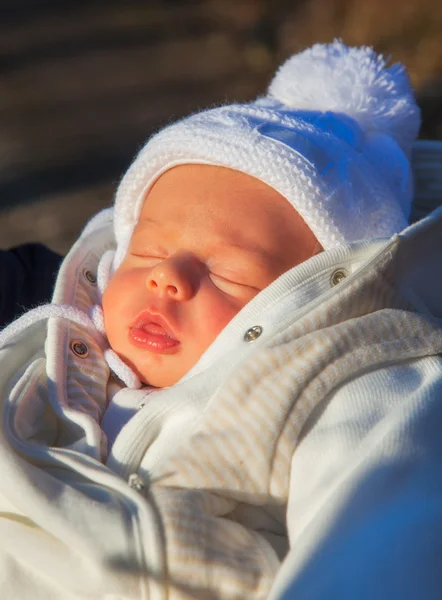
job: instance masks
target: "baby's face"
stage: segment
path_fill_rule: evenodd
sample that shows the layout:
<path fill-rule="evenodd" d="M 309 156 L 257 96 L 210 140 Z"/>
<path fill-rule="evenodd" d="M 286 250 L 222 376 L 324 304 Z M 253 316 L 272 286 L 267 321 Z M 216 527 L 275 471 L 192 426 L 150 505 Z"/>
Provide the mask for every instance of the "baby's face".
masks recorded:
<path fill-rule="evenodd" d="M 320 251 L 320 247 L 314 235 L 286 199 L 267 185 L 247 175 L 222 167 L 189 164 L 175 167 L 164 173 L 155 183 L 147 195 L 127 253 L 104 293 L 103 304 L 106 331 L 111 346 L 124 361 L 130 365 L 144 383 L 159 387 L 172 386 L 192 367 L 225 326 L 252 298 L 284 272 Z"/>

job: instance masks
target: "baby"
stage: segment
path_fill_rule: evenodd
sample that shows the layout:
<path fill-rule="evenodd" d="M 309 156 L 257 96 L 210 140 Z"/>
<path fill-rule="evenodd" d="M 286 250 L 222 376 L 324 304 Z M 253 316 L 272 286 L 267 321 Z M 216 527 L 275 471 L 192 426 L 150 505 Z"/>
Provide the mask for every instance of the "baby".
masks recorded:
<path fill-rule="evenodd" d="M 13 561 L 14 569 L 1 569 L 10 598 L 220 598 L 283 598 L 284 588 L 302 592 L 295 597 L 360 597 L 367 580 L 363 575 L 352 588 L 346 575 L 334 586 L 340 565 L 359 555 L 369 565 L 364 525 L 375 515 L 385 518 L 379 497 L 402 497 L 402 449 L 411 446 L 415 402 L 436 400 L 442 386 L 442 330 L 429 318 L 430 304 L 420 314 L 413 303 L 424 291 L 422 280 L 407 294 L 416 271 L 409 257 L 431 265 L 427 243 L 440 243 L 440 220 L 396 236 L 407 224 L 412 196 L 410 153 L 419 125 L 419 111 L 403 67 L 389 66 L 369 48 L 349 48 L 337 42 L 316 46 L 288 60 L 277 73 L 267 95 L 249 104 L 227 105 L 190 116 L 151 137 L 119 185 L 114 208 L 95 216 L 66 258 L 58 276 L 52 305 L 37 308 L 8 327 L 0 336 L 2 419 L 0 446 L 0 541 L 0 567 Z M 397 572 L 391 568 L 387 590 L 395 589 Z M 387 454 L 392 465 L 387 485 L 383 477 Z M 316 560 L 320 565 L 309 578 L 308 565 Z M 363 503 L 351 495 L 362 488 Z M 320 548 L 331 546 L 321 563 Z M 323 572 L 330 587 L 319 587 Z M 377 589 L 371 597 L 387 597 Z"/>
<path fill-rule="evenodd" d="M 271 84 L 268 95 L 251 104 L 226 106 L 196 114 L 163 130 L 148 142 L 121 183 L 115 206 L 116 255 L 113 264 L 114 278 L 102 285 L 106 335 L 113 349 L 144 383 L 157 387 L 171 386 L 187 374 L 235 314 L 278 277 L 321 251 L 368 238 L 389 236 L 407 226 L 412 190 L 409 160 L 411 145 L 419 126 L 419 113 L 404 70 L 396 65 L 388 69 L 366 49 L 348 51 L 338 42 L 329 46 L 319 46 L 286 62 Z"/>
<path fill-rule="evenodd" d="M 159 387 L 172 386 L 187 373 L 230 320 L 254 297 L 282 274 L 320 251 L 321 246 L 305 222 L 281 194 L 258 179 L 225 167 L 196 164 L 185 164 L 169 169 L 157 179 L 145 200 L 126 255 L 107 286 L 103 296 L 103 305 L 106 333 L 112 347 L 126 363 L 130 365 L 144 383 Z"/>

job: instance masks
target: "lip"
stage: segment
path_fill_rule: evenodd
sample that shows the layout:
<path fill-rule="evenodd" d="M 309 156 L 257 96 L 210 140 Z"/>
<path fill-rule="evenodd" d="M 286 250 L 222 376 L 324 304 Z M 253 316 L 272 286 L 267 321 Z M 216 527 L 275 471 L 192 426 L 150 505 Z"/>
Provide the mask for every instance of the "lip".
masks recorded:
<path fill-rule="evenodd" d="M 178 351 L 180 341 L 176 338 L 172 328 L 166 320 L 161 315 L 152 313 L 148 311 L 143 311 L 134 321 L 129 329 L 129 339 L 132 344 L 148 351 L 160 354 L 172 354 Z"/>

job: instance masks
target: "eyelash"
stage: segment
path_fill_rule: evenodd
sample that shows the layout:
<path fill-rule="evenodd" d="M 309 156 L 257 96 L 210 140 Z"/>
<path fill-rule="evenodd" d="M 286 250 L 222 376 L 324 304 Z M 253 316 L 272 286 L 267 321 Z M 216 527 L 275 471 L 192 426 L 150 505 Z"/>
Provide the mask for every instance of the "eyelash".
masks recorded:
<path fill-rule="evenodd" d="M 139 253 L 131 252 L 131 256 L 135 257 L 136 258 L 147 260 L 153 260 L 158 262 L 163 261 L 165 257 L 159 255 L 143 254 Z"/>
<path fill-rule="evenodd" d="M 222 288 L 225 284 L 227 287 L 232 286 L 236 288 L 251 289 L 259 291 L 257 287 L 250 285 L 246 283 L 242 283 L 231 280 L 221 276 L 214 273 L 209 272 L 209 277 L 216 287 L 222 290 Z M 217 282 L 212 280 L 214 278 L 221 282 L 221 286 L 216 283 Z"/>
<path fill-rule="evenodd" d="M 213 272 L 209 271 L 209 278 L 212 279 L 214 278 L 223 282 L 227 284 L 237 285 L 241 285 L 241 284 L 226 278 Z"/>

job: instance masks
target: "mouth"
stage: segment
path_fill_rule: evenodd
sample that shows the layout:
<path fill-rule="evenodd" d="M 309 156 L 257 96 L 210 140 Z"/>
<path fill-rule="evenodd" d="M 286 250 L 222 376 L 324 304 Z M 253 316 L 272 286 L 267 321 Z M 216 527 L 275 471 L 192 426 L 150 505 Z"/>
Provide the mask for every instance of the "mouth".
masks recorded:
<path fill-rule="evenodd" d="M 179 340 L 175 338 L 173 331 L 165 319 L 159 315 L 146 312 L 141 313 L 129 328 L 129 339 L 133 345 L 144 349 L 151 352 L 162 354 L 171 354 L 177 351 L 180 344 Z"/>

